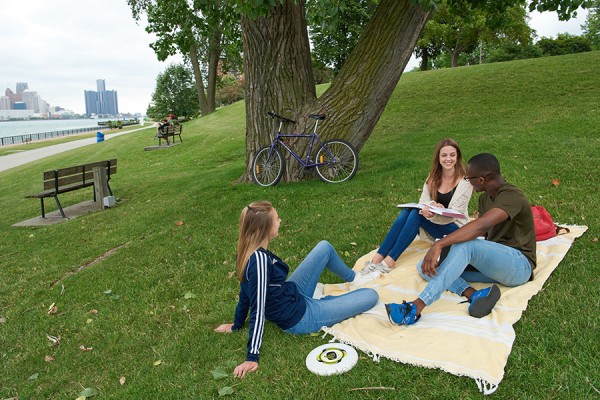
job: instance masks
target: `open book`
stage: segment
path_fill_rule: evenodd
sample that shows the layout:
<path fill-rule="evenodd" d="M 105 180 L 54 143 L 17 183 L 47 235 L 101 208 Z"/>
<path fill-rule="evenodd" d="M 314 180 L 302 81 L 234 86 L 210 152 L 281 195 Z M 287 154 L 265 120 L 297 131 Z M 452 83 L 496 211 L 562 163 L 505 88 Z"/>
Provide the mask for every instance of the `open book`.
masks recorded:
<path fill-rule="evenodd" d="M 452 209 L 442 208 L 434 206 L 429 205 L 429 208 L 431 212 L 447 217 L 463 219 L 468 219 L 468 216 L 457 211 Z M 397 207 L 402 208 L 415 208 L 422 209 L 428 206 L 427 204 L 409 203 L 399 204 L 398 203 Z"/>

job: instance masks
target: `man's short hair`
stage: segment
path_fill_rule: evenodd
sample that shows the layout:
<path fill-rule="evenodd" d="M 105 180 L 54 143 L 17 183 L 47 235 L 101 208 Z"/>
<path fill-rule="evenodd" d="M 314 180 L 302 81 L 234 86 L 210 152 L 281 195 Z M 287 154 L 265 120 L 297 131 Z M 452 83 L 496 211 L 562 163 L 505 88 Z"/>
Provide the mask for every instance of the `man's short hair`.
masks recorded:
<path fill-rule="evenodd" d="M 489 177 L 489 178 L 499 176 L 500 174 L 500 165 L 498 159 L 493 155 L 489 153 L 481 153 L 476 155 L 469 159 L 468 163 L 471 167 L 475 168 L 478 173 L 482 176 Z"/>

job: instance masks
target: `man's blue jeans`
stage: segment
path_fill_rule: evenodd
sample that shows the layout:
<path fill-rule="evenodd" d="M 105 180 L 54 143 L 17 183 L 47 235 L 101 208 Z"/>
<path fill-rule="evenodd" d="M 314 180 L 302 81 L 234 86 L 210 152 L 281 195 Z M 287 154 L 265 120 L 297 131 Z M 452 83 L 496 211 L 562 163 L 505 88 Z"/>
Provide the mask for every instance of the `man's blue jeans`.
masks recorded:
<path fill-rule="evenodd" d="M 437 275 L 432 278 L 422 273 L 422 261 L 417 265 L 417 269 L 421 276 L 429 282 L 418 297 L 429 305 L 438 300 L 445 289 L 460 295 L 470 286 L 468 282 L 498 283 L 510 287 L 522 285 L 530 279 L 532 272 L 532 267 L 529 261 L 521 251 L 501 244 L 480 239 L 469 241 L 452 245 L 447 257 L 439 266 L 437 270 Z M 469 263 L 478 271 L 464 271 Z"/>
<path fill-rule="evenodd" d="M 353 317 L 374 307 L 378 301 L 378 295 L 375 290 L 368 288 L 363 288 L 338 296 L 327 296 L 318 300 L 312 298 L 317 283 L 325 267 L 327 268 L 346 282 L 352 281 L 356 274 L 353 270 L 346 266 L 330 243 L 326 241 L 320 241 L 290 276 L 287 281 L 295 282 L 306 301 L 307 305 L 306 312 L 300 321 L 294 326 L 284 331 L 293 334 L 305 334 L 319 331 L 324 326 L 331 326 L 346 319 Z"/>
<path fill-rule="evenodd" d="M 457 230 L 458 226 L 454 223 L 443 225 L 435 224 L 419 214 L 419 209 L 413 208 L 407 208 L 402 210 L 390 229 L 379 249 L 377 253 L 383 256 L 389 256 L 396 261 L 415 238 L 419 231 L 420 226 L 435 239 L 441 238 Z"/>

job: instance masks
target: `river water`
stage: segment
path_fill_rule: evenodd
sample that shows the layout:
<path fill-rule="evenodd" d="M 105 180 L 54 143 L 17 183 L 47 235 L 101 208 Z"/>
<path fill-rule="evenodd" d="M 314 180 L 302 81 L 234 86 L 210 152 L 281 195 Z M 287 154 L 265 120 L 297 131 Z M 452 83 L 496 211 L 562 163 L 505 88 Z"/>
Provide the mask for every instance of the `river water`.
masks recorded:
<path fill-rule="evenodd" d="M 94 127 L 98 127 L 98 122 L 107 121 L 109 119 L 61 119 L 59 120 L 40 120 L 18 121 L 4 121 L 0 122 L 0 137 L 5 137 L 59 131 Z M 99 130 L 104 129 L 102 126 Z"/>

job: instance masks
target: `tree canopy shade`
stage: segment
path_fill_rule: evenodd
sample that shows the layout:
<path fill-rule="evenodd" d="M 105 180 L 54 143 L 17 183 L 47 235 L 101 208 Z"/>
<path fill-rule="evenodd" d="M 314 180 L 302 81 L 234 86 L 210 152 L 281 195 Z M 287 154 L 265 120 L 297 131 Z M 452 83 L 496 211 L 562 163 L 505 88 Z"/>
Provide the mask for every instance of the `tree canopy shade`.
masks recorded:
<path fill-rule="evenodd" d="M 378 0 L 344 0 L 339 9 L 337 21 L 334 25 L 328 21 L 330 12 L 315 2 L 307 2 L 310 37 L 313 47 L 313 55 L 318 62 L 332 68 L 335 73 L 339 70 L 358 40 L 363 28 L 368 22 L 378 4 Z"/>
<path fill-rule="evenodd" d="M 509 7 L 499 12 L 485 7 L 474 6 L 466 1 L 459 2 L 443 0 L 442 4 L 438 7 L 422 32 L 417 44 L 416 54 L 422 57 L 421 70 L 427 69 L 429 59 L 437 57 L 443 52 L 449 55 L 451 67 L 457 67 L 459 58 L 464 53 L 470 53 L 485 43 L 492 44 L 509 41 L 526 47 L 532 40 L 532 30 L 527 23 L 527 14 L 524 4 Z"/>
<path fill-rule="evenodd" d="M 195 0 L 190 2 L 186 0 L 127 0 L 135 19 L 139 20 L 142 15 L 146 15 L 148 22 L 146 32 L 155 34 L 158 39 L 150 45 L 156 53 L 159 60 L 163 60 L 172 55 L 179 53 L 189 59 L 193 68 L 198 99 L 200 105 L 201 113 L 205 115 L 215 110 L 215 99 L 217 72 L 223 49 L 230 49 L 238 34 L 238 18 L 234 11 L 231 2 L 224 0 Z M 206 66 L 206 80 L 202 71 L 202 64 Z"/>
<path fill-rule="evenodd" d="M 590 41 L 593 48 L 600 51 L 600 0 L 592 0 L 590 3 L 589 12 L 585 23 L 582 27 L 585 35 Z"/>
<path fill-rule="evenodd" d="M 152 102 L 147 111 L 147 115 L 155 119 L 160 119 L 171 114 L 178 116 L 191 117 L 197 115 L 199 110 L 198 100 L 196 96 L 192 71 L 188 68 L 181 64 L 174 64 L 167 67 L 165 71 L 158 75 L 156 82 L 156 87 L 152 95 Z"/>
<path fill-rule="evenodd" d="M 363 147 L 380 117 L 411 55 L 417 39 L 429 17 L 432 8 L 437 5 L 435 0 L 380 0 L 359 40 L 330 86 L 320 98 L 316 97 L 312 70 L 305 12 L 305 0 L 260 0 L 246 1 L 238 0 L 238 9 L 242 14 L 242 33 L 244 44 L 244 67 L 246 82 L 246 136 L 247 172 L 257 150 L 269 142 L 270 125 L 265 113 L 270 110 L 281 111 L 288 109 L 290 116 L 298 122 L 291 130 L 298 133 L 307 129 L 308 121 L 307 114 L 321 112 L 328 115 L 320 131 L 325 139 L 337 137 L 348 140 L 359 150 Z M 583 0 L 533 0 L 529 9 L 557 11 L 560 17 L 567 18 L 582 5 Z M 472 0 L 491 10 L 504 10 L 511 6 L 521 4 L 521 0 Z M 320 0 L 319 4 L 326 10 L 331 10 L 331 20 L 335 22 L 341 0 Z M 294 179 L 296 170 L 288 167 L 286 179 Z M 245 180 L 251 179 L 246 173 Z"/>

